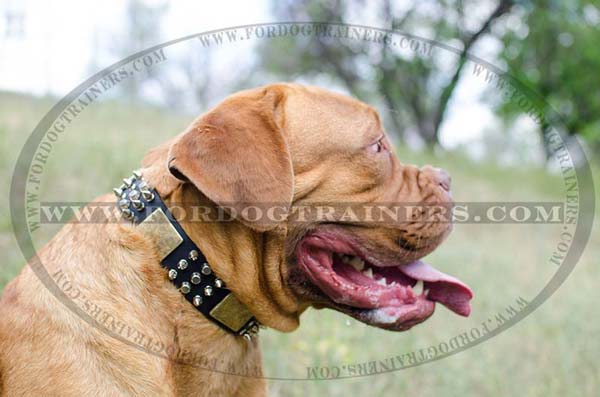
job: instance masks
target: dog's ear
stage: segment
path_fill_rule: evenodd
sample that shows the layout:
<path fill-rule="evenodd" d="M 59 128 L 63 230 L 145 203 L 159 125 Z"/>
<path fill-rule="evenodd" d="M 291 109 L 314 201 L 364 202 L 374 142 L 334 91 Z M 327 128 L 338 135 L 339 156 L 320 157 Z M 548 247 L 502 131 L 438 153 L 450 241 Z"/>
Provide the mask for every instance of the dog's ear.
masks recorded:
<path fill-rule="evenodd" d="M 181 181 L 171 175 L 170 173 L 166 172 L 164 166 L 167 161 L 170 148 L 175 138 L 165 142 L 157 147 L 150 149 L 143 159 L 142 162 L 142 172 L 145 179 L 150 182 L 152 186 L 156 189 L 162 198 L 166 198 L 170 196 L 173 191 L 181 184 Z"/>
<path fill-rule="evenodd" d="M 266 208 L 273 205 L 283 208 L 286 214 L 291 204 L 293 192 L 293 175 L 291 159 L 282 128 L 284 117 L 285 89 L 281 86 L 270 86 L 242 92 L 229 98 L 193 122 L 191 126 L 177 138 L 170 148 L 168 159 L 168 167 L 172 175 L 181 180 L 190 182 L 212 201 L 230 211 L 238 219 L 252 228 L 262 231 L 272 229 L 278 223 L 267 219 Z M 256 206 L 263 212 L 260 218 L 255 208 L 248 212 L 251 206 Z"/>

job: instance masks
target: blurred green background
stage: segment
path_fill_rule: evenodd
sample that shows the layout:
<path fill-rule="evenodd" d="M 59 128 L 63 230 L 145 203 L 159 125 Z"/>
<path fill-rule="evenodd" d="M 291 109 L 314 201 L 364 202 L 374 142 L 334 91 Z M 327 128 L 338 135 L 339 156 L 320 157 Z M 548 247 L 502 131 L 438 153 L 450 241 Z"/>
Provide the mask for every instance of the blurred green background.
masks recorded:
<path fill-rule="evenodd" d="M 595 3 L 550 1 L 543 4 L 504 1 L 372 2 L 275 2 L 263 1 L 258 15 L 265 20 L 309 20 L 359 23 L 397 29 L 435 39 L 463 50 L 450 57 L 439 51 L 430 59 L 408 56 L 362 42 L 344 44 L 322 40 L 285 37 L 246 45 L 234 44 L 205 48 L 198 42 L 190 43 L 182 51 L 169 53 L 168 67 L 154 69 L 115 88 L 109 96 L 87 108 L 69 127 L 48 161 L 40 195 L 44 201 L 87 201 L 111 189 L 124 176 L 137 167 L 145 151 L 181 131 L 196 115 L 236 90 L 282 79 L 316 84 L 353 95 L 374 105 L 381 114 L 402 161 L 417 164 L 431 163 L 451 171 L 456 201 L 563 201 L 565 186 L 539 127 L 528 120 L 514 103 L 503 101 L 497 91 L 472 78 L 465 51 L 478 55 L 507 70 L 543 96 L 535 106 L 546 114 L 549 105 L 560 113 L 564 122 L 557 126 L 570 140 L 579 139 L 591 161 L 596 183 L 600 180 L 596 158 L 600 148 L 600 92 L 599 7 Z M 600 234 L 595 228 L 581 261 L 566 282 L 541 308 L 509 330 L 483 344 L 446 359 L 394 373 L 350 380 L 308 381 L 269 381 L 270 396 L 408 395 L 413 396 L 465 395 L 508 396 L 597 396 L 600 389 L 600 325 L 597 282 L 599 278 Z M 308 366 L 366 362 L 426 348 L 477 326 L 521 297 L 531 300 L 557 270 L 549 260 L 558 240 L 562 225 L 460 225 L 428 261 L 444 271 L 459 276 L 475 290 L 472 315 L 466 320 L 439 307 L 432 319 L 406 333 L 393 333 L 371 328 L 330 310 L 310 310 L 303 315 L 300 330 L 284 335 L 268 330 L 261 335 L 266 375 L 274 377 L 305 377 Z M 186 12 L 203 16 L 204 26 L 186 25 L 180 3 L 131 1 L 110 5 L 120 23 L 105 31 L 96 27 L 91 54 L 81 68 L 56 73 L 53 65 L 75 64 L 73 52 L 29 65 L 14 48 L 27 48 L 35 38 L 35 8 L 10 2 L 0 5 L 1 53 L 9 54 L 0 65 L 0 176 L 2 192 L 0 211 L 0 250 L 6 256 L 0 267 L 0 289 L 19 272 L 25 262 L 13 236 L 8 203 L 9 185 L 17 155 L 34 126 L 59 98 L 88 75 L 111 62 L 156 43 L 184 34 L 172 26 L 180 21 L 190 33 L 206 30 L 212 17 L 216 28 L 251 22 L 257 11 L 242 8 L 228 15 L 231 3 Z M 40 243 L 52 237 L 58 226 L 44 226 L 35 239 Z M 27 86 L 29 79 L 48 82 L 43 88 Z M 62 30 L 76 29 L 65 22 Z"/>

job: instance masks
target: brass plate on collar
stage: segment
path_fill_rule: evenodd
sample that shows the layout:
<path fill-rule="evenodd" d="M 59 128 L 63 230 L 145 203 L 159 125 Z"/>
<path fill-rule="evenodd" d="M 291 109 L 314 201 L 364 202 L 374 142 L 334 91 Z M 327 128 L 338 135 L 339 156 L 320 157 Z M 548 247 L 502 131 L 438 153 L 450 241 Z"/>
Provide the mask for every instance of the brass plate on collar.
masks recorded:
<path fill-rule="evenodd" d="M 237 333 L 253 316 L 241 302 L 230 292 L 225 298 L 210 311 L 210 315 Z"/>
<path fill-rule="evenodd" d="M 174 250 L 183 242 L 183 239 L 167 218 L 162 209 L 158 208 L 137 226 L 140 231 L 151 238 L 155 244 L 161 261 Z"/>

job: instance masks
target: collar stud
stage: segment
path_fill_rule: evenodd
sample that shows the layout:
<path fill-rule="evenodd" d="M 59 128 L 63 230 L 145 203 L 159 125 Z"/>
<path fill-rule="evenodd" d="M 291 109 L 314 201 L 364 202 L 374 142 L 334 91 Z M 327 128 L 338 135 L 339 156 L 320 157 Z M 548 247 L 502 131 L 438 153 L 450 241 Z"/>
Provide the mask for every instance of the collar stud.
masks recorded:
<path fill-rule="evenodd" d="M 195 307 L 199 307 L 202 303 L 202 297 L 199 295 L 195 295 L 192 302 Z"/>
<path fill-rule="evenodd" d="M 183 270 L 187 269 L 188 265 L 188 264 L 187 260 L 183 259 L 181 259 L 178 263 L 177 267 L 178 267 L 179 270 Z"/>
<path fill-rule="evenodd" d="M 201 277 L 200 273 L 196 272 L 193 272 L 190 281 L 193 282 L 191 283 L 196 285 L 199 284 L 201 281 Z"/>
<path fill-rule="evenodd" d="M 209 275 L 213 272 L 212 271 L 210 267 L 207 263 L 203 263 L 202 267 L 201 268 L 201 273 L 205 275 Z"/>
<path fill-rule="evenodd" d="M 182 283 L 180 289 L 181 293 L 186 294 L 187 294 L 191 291 L 191 287 L 190 283 L 186 281 Z"/>
<path fill-rule="evenodd" d="M 196 250 L 191 250 L 189 254 L 189 259 L 193 261 L 196 261 L 198 258 L 198 251 Z"/>
<path fill-rule="evenodd" d="M 224 282 L 214 274 L 204 255 L 174 218 L 160 196 L 142 177 L 141 171 L 134 171 L 132 176 L 123 179 L 123 184 L 112 190 L 117 198 L 117 207 L 125 218 L 138 226 L 142 232 L 155 240 L 161 264 L 167 271 L 168 278 L 185 298 L 189 302 L 200 312 L 225 330 L 250 340 L 258 331 L 258 322 L 243 304 L 226 287 Z"/>

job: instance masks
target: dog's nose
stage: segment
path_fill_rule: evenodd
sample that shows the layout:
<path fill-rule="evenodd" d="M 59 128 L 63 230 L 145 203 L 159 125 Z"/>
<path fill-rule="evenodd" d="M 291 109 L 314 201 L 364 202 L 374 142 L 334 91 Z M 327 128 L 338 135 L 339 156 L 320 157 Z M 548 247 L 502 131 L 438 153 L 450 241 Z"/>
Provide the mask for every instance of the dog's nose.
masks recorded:
<path fill-rule="evenodd" d="M 427 165 L 423 167 L 422 166 L 421 171 L 427 175 L 436 183 L 446 191 L 449 192 L 451 188 L 451 178 L 449 174 L 445 169 L 437 168 Z"/>
<path fill-rule="evenodd" d="M 438 182 L 441 187 L 448 192 L 450 191 L 451 185 L 451 176 L 446 170 L 439 168 L 437 170 L 437 176 Z"/>

